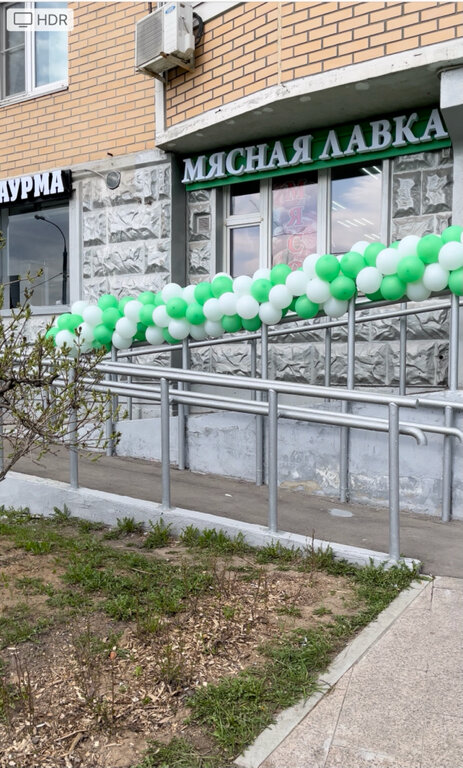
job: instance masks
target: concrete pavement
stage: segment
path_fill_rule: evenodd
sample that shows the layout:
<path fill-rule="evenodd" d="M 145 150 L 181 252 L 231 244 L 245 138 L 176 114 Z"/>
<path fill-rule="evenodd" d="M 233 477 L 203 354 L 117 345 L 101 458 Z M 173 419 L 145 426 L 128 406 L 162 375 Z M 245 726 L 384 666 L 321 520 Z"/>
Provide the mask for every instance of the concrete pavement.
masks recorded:
<path fill-rule="evenodd" d="M 282 741 L 275 747 L 275 735 L 270 728 L 259 737 L 258 744 L 250 748 L 236 763 L 243 768 L 463 768 L 463 580 L 438 577 L 427 584 L 375 642 L 369 643 L 360 658 L 348 669 L 302 720 L 295 715 L 292 723 L 281 730 Z"/>

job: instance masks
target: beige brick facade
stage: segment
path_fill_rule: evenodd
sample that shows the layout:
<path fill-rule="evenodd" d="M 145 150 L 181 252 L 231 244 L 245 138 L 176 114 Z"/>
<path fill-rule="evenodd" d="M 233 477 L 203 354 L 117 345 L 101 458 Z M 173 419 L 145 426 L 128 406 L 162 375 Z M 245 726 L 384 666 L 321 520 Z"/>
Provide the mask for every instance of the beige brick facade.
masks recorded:
<path fill-rule="evenodd" d="M 114 3 L 76 2 L 70 4 L 74 11 L 74 29 L 69 36 L 69 86 L 65 90 L 7 105 L 0 106 L 0 128 L 1 178 L 56 167 L 63 167 L 106 158 L 109 152 L 116 156 L 154 148 L 154 81 L 134 70 L 135 21 L 147 14 L 147 3 L 127 2 Z"/>
<path fill-rule="evenodd" d="M 206 22 L 202 41 L 196 52 L 196 66 L 193 73 L 185 73 L 178 69 L 170 72 L 166 98 L 166 128 L 172 127 L 207 110 L 219 107 L 266 88 L 293 80 L 385 56 L 463 37 L 463 3 L 439 2 L 337 2 L 248 2 L 232 8 L 224 14 Z"/>

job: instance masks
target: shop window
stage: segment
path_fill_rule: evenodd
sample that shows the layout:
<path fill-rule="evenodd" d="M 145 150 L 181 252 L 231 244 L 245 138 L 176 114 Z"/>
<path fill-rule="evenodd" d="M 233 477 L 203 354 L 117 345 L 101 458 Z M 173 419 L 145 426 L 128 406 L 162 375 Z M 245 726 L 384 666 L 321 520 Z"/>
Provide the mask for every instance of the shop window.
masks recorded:
<path fill-rule="evenodd" d="M 360 240 L 373 242 L 381 240 L 381 207 L 382 185 L 382 171 L 379 165 L 369 165 L 351 168 L 351 166 L 332 169 L 331 178 L 331 254 L 342 254 L 349 250 L 354 243 Z"/>
<path fill-rule="evenodd" d="M 67 33 L 63 31 L 8 31 L 6 22 L 8 9 L 26 10 L 51 7 L 49 2 L 24 2 L 20 3 L 1 3 L 0 8 L 0 99 L 17 100 L 23 97 L 38 95 L 67 85 Z M 67 7 L 67 2 L 53 2 L 53 8 Z"/>
<path fill-rule="evenodd" d="M 31 305 L 38 307 L 51 307 L 68 303 L 69 290 L 68 271 L 69 217 L 68 204 L 26 204 L 25 205 L 3 210 L 0 229 L 5 234 L 6 246 L 0 253 L 2 261 L 2 283 L 6 283 L 5 309 L 12 308 L 24 301 L 26 290 L 32 290 Z M 27 279 L 28 274 L 32 280 Z"/>
<path fill-rule="evenodd" d="M 314 252 L 345 253 L 357 240 L 377 241 L 388 237 L 388 222 L 383 220 L 384 199 L 389 195 L 387 180 L 388 160 L 381 163 L 358 166 L 351 165 L 304 174 L 281 176 L 259 181 L 236 183 L 224 188 L 224 241 L 223 246 L 224 266 L 233 277 L 242 274 L 252 275 L 258 267 L 270 267 L 279 263 L 285 263 L 296 269 L 301 266 L 306 256 Z"/>

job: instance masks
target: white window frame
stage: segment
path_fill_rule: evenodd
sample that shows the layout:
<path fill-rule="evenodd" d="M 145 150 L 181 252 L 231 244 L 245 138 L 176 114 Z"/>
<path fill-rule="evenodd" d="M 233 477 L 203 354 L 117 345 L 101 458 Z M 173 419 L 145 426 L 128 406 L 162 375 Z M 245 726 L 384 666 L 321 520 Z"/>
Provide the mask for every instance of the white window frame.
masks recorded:
<path fill-rule="evenodd" d="M 223 238 L 222 247 L 224 271 L 231 273 L 230 238 L 229 234 L 232 229 L 245 226 L 260 226 L 259 251 L 259 268 L 271 267 L 272 247 L 272 178 L 260 180 L 260 214 L 236 215 L 230 214 L 231 204 L 231 184 L 223 188 Z M 331 245 L 331 169 L 318 169 L 317 192 L 317 253 L 330 253 Z M 378 160 L 376 165 L 382 165 L 382 184 L 380 222 L 380 236 L 382 242 L 388 243 L 390 239 L 391 164 L 390 159 Z M 362 164 L 355 163 L 352 168 Z"/>
<path fill-rule="evenodd" d="M 23 34 L 25 35 L 25 89 L 21 92 L 7 96 L 3 96 L 5 85 L 5 74 L 2 66 L 0 69 L 0 106 L 18 102 L 37 97 L 57 91 L 66 89 L 68 86 L 68 78 L 45 84 L 41 86 L 35 86 L 35 32 L 26 30 Z M 0 23 L 1 45 L 2 51 L 4 46 L 4 35 L 6 28 L 6 14 L 8 9 L 17 4 L 12 1 L 7 4 L 0 3 Z M 25 10 L 32 10 L 35 6 L 34 0 L 27 0 L 24 3 Z"/>

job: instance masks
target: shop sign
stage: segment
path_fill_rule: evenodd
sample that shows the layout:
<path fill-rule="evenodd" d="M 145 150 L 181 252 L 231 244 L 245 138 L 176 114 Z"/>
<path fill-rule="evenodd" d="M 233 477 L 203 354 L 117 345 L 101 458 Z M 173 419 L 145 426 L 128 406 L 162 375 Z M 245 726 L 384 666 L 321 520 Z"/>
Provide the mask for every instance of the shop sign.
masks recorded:
<path fill-rule="evenodd" d="M 438 108 L 430 108 L 390 117 L 384 117 L 370 121 L 314 131 L 306 134 L 246 146 L 242 146 L 184 159 L 184 172 L 183 183 L 190 188 L 213 186 L 246 179 L 260 178 L 356 162 L 364 158 L 372 160 L 412 152 L 420 152 L 450 145 L 450 139 Z"/>
<path fill-rule="evenodd" d="M 0 205 L 12 205 L 27 201 L 32 201 L 58 197 L 69 197 L 72 191 L 71 170 L 53 170 L 1 180 L 0 181 Z"/>

